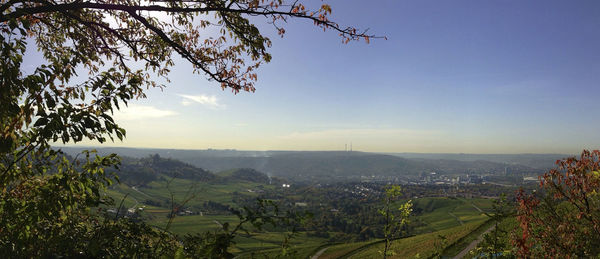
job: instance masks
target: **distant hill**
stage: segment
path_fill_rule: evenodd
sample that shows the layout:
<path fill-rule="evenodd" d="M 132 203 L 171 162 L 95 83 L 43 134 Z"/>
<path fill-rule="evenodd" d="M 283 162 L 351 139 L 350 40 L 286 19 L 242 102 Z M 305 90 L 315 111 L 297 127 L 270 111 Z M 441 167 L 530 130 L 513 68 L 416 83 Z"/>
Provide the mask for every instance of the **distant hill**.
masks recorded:
<path fill-rule="evenodd" d="M 335 179 L 375 175 L 398 175 L 403 176 L 416 175 L 425 169 L 422 164 L 402 158 L 386 155 L 358 152 L 289 152 L 276 154 L 269 158 L 265 164 L 263 170 L 268 173 L 279 176 L 292 179 L 304 179 L 327 178 Z"/>
<path fill-rule="evenodd" d="M 371 176 L 390 177 L 402 180 L 418 178 L 433 172 L 449 175 L 479 174 L 506 175 L 514 175 L 519 177 L 523 175 L 537 175 L 551 167 L 555 160 L 565 156 L 561 155 L 532 154 L 518 155 L 440 154 L 419 154 L 411 153 L 387 154 L 360 152 L 330 151 L 246 151 L 224 150 L 183 150 L 159 149 L 104 148 L 98 148 L 98 153 L 105 154 L 114 152 L 124 156 L 141 157 L 145 161 L 159 168 L 170 168 L 159 172 L 176 173 L 182 171 L 190 172 L 200 179 L 213 179 L 205 170 L 216 172 L 240 168 L 247 168 L 262 172 L 270 176 L 275 176 L 297 181 L 325 181 L 356 180 Z M 64 151 L 70 154 L 79 153 L 83 148 L 62 147 Z M 148 157 L 153 152 L 161 158 L 153 163 Z M 182 160 L 185 165 L 171 161 L 167 158 Z M 193 166 L 205 169 L 197 172 L 188 166 Z"/>
<path fill-rule="evenodd" d="M 446 174 L 480 174 L 484 173 L 499 174 L 509 174 L 513 173 L 526 174 L 534 174 L 538 172 L 542 172 L 542 170 L 518 164 L 511 164 L 499 162 L 494 162 L 483 160 L 466 161 L 443 159 L 433 159 L 415 158 L 409 160 L 425 164 L 429 170 Z"/>
<path fill-rule="evenodd" d="M 385 153 L 385 154 L 397 156 L 410 159 L 418 158 L 423 159 L 431 159 L 435 160 L 440 159 L 446 160 L 467 161 L 487 161 L 499 163 L 504 163 L 514 165 L 520 165 L 538 169 L 545 169 L 554 168 L 556 160 L 562 159 L 574 155 L 564 154 L 465 154 L 435 153 Z"/>
<path fill-rule="evenodd" d="M 286 151 L 240 151 L 231 149 L 221 150 L 212 149 L 202 150 L 171 149 L 141 148 L 116 147 L 54 147 L 59 148 L 70 154 L 77 154 L 84 150 L 96 149 L 101 154 L 107 154 L 116 153 L 125 156 L 135 158 L 143 158 L 152 155 L 157 154 L 162 157 L 168 157 L 180 160 L 187 160 L 199 157 L 263 157 L 271 155 L 273 153 L 284 152 Z"/>
<path fill-rule="evenodd" d="M 267 159 L 274 153 L 280 153 L 280 151 L 247 151 L 225 150 L 188 150 L 166 149 L 123 148 L 117 147 L 109 147 L 105 148 L 93 147 L 58 147 L 70 155 L 75 155 L 84 150 L 96 149 L 100 155 L 107 155 L 112 153 L 116 153 L 122 156 L 133 158 L 142 158 L 156 154 L 162 157 L 176 159 L 193 165 L 201 168 L 215 172 L 238 168 L 253 168 L 257 170 L 262 170 Z"/>
<path fill-rule="evenodd" d="M 215 175 L 201 168 L 170 158 L 163 158 L 157 154 L 139 159 L 126 157 L 122 158 L 122 164 L 117 174 L 122 182 L 132 185 L 144 185 L 150 182 L 158 180 L 162 176 L 178 178 L 204 182 L 207 181 L 213 180 L 217 177 Z"/>

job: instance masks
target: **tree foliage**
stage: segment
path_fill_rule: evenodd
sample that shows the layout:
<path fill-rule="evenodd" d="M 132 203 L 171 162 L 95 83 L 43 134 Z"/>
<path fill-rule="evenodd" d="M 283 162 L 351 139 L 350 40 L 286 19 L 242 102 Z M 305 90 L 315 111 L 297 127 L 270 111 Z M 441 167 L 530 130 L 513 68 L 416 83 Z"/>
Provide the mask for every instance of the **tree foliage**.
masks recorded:
<path fill-rule="evenodd" d="M 238 223 L 234 225 L 227 223 L 220 224 L 221 229 L 204 233 L 189 234 L 185 236 L 183 240 L 185 253 L 192 256 L 192 258 L 233 258 L 234 256 L 229 250 L 230 246 L 235 243 L 234 238 L 240 235 L 250 235 L 250 230 L 262 230 L 266 227 L 277 228 L 282 228 L 281 257 L 286 258 L 294 254 L 294 252 L 289 245 L 289 240 L 296 232 L 296 227 L 312 215 L 308 214 L 303 214 L 291 211 L 280 211 L 278 206 L 272 200 L 264 200 L 258 199 L 255 206 L 250 207 L 246 206 L 239 210 L 232 211 L 239 219 Z"/>
<path fill-rule="evenodd" d="M 402 227 L 408 224 L 408 218 L 412 210 L 412 203 L 410 200 L 396 207 L 395 204 L 402 193 L 401 191 L 401 187 L 397 185 L 390 185 L 385 188 L 384 206 L 379 211 L 380 214 L 384 216 L 385 220 L 384 231 L 383 230 L 385 243 L 383 253 L 383 258 L 387 258 L 387 256 L 393 255 L 390 250 L 392 241 L 399 237 L 400 231 Z"/>
<path fill-rule="evenodd" d="M 100 218 L 90 209 L 103 204 L 111 204 L 112 200 L 101 193 L 112 181 L 110 175 L 105 171 L 105 167 L 117 164 L 119 159 L 114 155 L 101 157 L 89 152 L 85 152 L 85 158 L 74 162 L 54 151 L 50 150 L 43 154 L 48 160 L 44 161 L 36 161 L 35 168 L 42 169 L 54 168 L 52 173 L 28 177 L 4 185 L 0 196 L 0 254 L 20 258 L 84 257 L 121 257 L 125 255 L 146 257 L 155 254 L 172 254 L 176 248 L 176 240 L 167 233 L 153 229 L 146 225 L 123 219 Z"/>
<path fill-rule="evenodd" d="M 113 202 L 101 192 L 115 179 L 104 169 L 119 167 L 119 158 L 113 155 L 103 157 L 89 152 L 84 153 L 85 158 L 70 159 L 62 153 L 51 148 L 52 142 L 76 143 L 85 139 L 102 143 L 108 140 L 123 139 L 127 132 L 113 120 L 113 112 L 137 98 L 144 98 L 144 88 L 165 86 L 156 80 L 167 81 L 176 55 L 193 65 L 194 71 L 234 92 L 255 90 L 256 68 L 272 58 L 267 51 L 272 41 L 261 33 L 253 21 L 260 21 L 272 25 L 281 36 L 286 32 L 281 25 L 293 18 L 311 21 L 320 28 L 337 32 L 344 42 L 372 37 L 351 27 L 345 28 L 328 19 L 332 11 L 330 5 L 322 4 L 312 9 L 296 1 L 288 3 L 282 0 L 208 0 L 186 1 L 94 0 L 85 1 L 25 0 L 0 0 L 0 248 L 2 253 L 22 257 L 124 256 L 119 251 L 134 257 L 151 257 L 157 254 L 171 255 L 177 243 L 169 234 L 138 223 L 119 219 L 107 221 L 89 208 Z M 24 64 L 24 55 L 37 50 L 44 58 L 39 64 Z"/>
<path fill-rule="evenodd" d="M 533 194 L 526 194 L 522 189 L 518 196 L 518 218 L 520 230 L 512 241 L 518 250 L 518 256 L 523 257 L 585 258 L 596 257 L 600 254 L 600 150 L 588 151 L 584 150 L 579 158 L 573 157 L 557 161 L 558 168 L 551 170 L 540 177 L 540 186 L 543 193 Z"/>

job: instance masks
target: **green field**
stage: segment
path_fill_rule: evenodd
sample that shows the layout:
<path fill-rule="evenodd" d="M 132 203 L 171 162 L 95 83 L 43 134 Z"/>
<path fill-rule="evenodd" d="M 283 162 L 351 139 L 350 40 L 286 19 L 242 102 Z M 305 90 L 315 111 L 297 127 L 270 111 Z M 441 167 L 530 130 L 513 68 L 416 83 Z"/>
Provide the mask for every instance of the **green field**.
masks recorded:
<path fill-rule="evenodd" d="M 151 182 L 148 186 L 133 187 L 123 184 L 113 185 L 106 191 L 115 201 L 117 207 L 123 199 L 123 206 L 128 208 L 141 203 L 148 200 L 164 204 L 166 205 L 171 204 L 171 196 L 175 203 L 184 204 L 190 206 L 199 205 L 207 201 L 217 202 L 225 205 L 236 206 L 232 199 L 234 191 L 250 197 L 256 196 L 255 192 L 249 192 L 249 190 L 267 190 L 275 187 L 269 185 L 243 181 L 236 181 L 224 183 L 206 182 L 196 182 L 189 180 L 176 178 L 167 180 Z M 127 196 L 124 201 L 125 194 Z"/>
<path fill-rule="evenodd" d="M 474 199 L 452 198 L 421 198 L 413 201 L 413 208 L 423 209 L 424 213 L 418 217 L 418 220 L 425 224 L 414 231 L 418 233 L 424 233 L 442 230 L 467 224 L 473 222 L 480 222 L 488 218 L 485 214 L 479 211 L 473 204 L 477 204 L 476 206 L 485 211 L 489 211 L 492 203 L 490 199 Z"/>
<path fill-rule="evenodd" d="M 238 258 L 260 258 L 264 257 L 271 258 L 282 254 L 281 244 L 283 237 L 281 233 L 255 233 L 249 238 L 242 238 L 236 239 L 237 243 L 234 251 L 238 251 Z M 309 237 L 302 233 L 297 233 L 290 241 L 290 254 L 285 258 L 306 258 L 314 254 L 327 240 L 321 238 Z"/>
<path fill-rule="evenodd" d="M 472 232 L 471 236 L 476 237 L 475 229 L 489 218 L 482 212 L 490 212 L 492 200 L 478 198 L 474 199 L 431 197 L 413 199 L 414 209 L 420 213 L 414 214 L 411 220 L 419 224 L 412 231 L 415 236 L 394 241 L 392 248 L 395 252 L 395 258 L 413 257 L 418 254 L 424 259 L 438 250 L 443 251 L 446 247 L 459 240 L 463 242 L 452 247 L 453 251 L 461 248 L 470 238 L 461 238 Z M 175 203 L 191 206 L 201 205 L 208 200 L 235 207 L 233 200 L 234 194 L 252 197 L 258 195 L 251 190 L 269 190 L 276 186 L 245 181 L 209 182 L 195 182 L 183 179 L 170 179 L 152 182 L 145 186 L 132 187 L 122 184 L 112 186 L 106 193 L 115 200 L 115 207 L 122 202 L 124 208 L 143 207 L 142 216 L 148 223 L 164 230 L 169 221 L 171 197 Z M 309 236 L 304 233 L 297 233 L 290 241 L 289 246 L 294 253 L 285 257 L 306 258 L 322 249 L 327 248 L 320 258 L 337 258 L 349 256 L 356 258 L 379 258 L 383 245 L 379 239 L 362 242 L 339 244 L 329 244 L 327 239 Z M 258 231 L 254 231 L 248 234 L 242 233 L 235 238 L 236 243 L 230 250 L 242 258 L 260 258 L 266 256 L 270 257 L 281 254 L 281 246 L 284 233 Z M 173 218 L 168 231 L 180 235 L 219 230 L 221 224 L 226 223 L 233 225 L 238 222 L 238 217 L 231 215 L 212 215 L 203 213 L 202 215 L 193 215 L 177 216 Z M 149 201 L 162 206 L 154 206 L 143 204 Z M 446 236 L 446 241 L 442 245 L 440 235 Z"/>
<path fill-rule="evenodd" d="M 237 216 L 227 215 L 206 215 L 202 216 L 198 215 L 191 215 L 189 216 L 178 216 L 173 218 L 170 228 L 168 230 L 173 233 L 180 235 L 197 233 L 220 229 L 220 224 L 227 222 L 231 224 L 235 224 L 239 221 Z M 151 224 L 160 228 L 165 228 L 169 220 L 166 216 L 168 214 L 164 212 L 164 216 L 160 217 L 156 217 L 148 221 Z"/>

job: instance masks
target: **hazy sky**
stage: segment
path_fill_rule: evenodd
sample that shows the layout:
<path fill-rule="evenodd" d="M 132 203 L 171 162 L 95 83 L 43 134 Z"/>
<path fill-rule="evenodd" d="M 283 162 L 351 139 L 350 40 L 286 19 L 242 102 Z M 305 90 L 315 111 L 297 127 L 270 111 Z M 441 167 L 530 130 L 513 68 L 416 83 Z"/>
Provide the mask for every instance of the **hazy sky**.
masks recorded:
<path fill-rule="evenodd" d="M 309 22 L 296 20 L 287 25 L 285 38 L 280 39 L 269 26 L 260 26 L 273 39 L 272 62 L 261 67 L 256 92 L 235 95 L 200 76 L 191 74 L 191 66 L 179 61 L 171 75 L 172 83 L 163 91 L 151 90 L 146 100 L 136 102 L 116 117 L 127 130 L 127 141 L 107 144 L 113 146 L 177 148 L 193 149 L 226 148 L 253 150 L 339 150 L 352 143 L 355 150 L 390 152 L 537 153 L 574 153 L 600 147 L 600 1 L 477 1 L 460 1 L 340 0 L 331 2 L 334 19 L 345 25 L 367 28 L 373 33 L 387 36 L 388 40 L 375 40 L 368 44 L 356 42 L 344 46 L 336 33 L 320 31 Z"/>

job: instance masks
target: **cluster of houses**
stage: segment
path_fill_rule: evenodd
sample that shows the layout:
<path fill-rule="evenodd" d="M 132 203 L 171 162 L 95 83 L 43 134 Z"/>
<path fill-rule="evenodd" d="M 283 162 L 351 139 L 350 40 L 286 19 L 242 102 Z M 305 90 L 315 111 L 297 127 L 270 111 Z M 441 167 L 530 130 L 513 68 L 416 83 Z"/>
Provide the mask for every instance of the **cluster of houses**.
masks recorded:
<path fill-rule="evenodd" d="M 460 176 L 451 176 L 443 174 L 439 174 L 436 172 L 431 172 L 427 173 L 423 173 L 417 178 L 403 178 L 396 176 L 373 175 L 369 176 L 361 176 L 361 182 L 384 182 L 404 184 L 411 185 L 445 185 L 468 184 L 482 184 L 485 180 L 485 176 L 479 175 L 470 175 L 468 174 Z"/>

